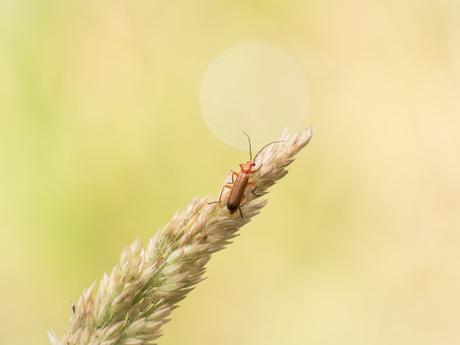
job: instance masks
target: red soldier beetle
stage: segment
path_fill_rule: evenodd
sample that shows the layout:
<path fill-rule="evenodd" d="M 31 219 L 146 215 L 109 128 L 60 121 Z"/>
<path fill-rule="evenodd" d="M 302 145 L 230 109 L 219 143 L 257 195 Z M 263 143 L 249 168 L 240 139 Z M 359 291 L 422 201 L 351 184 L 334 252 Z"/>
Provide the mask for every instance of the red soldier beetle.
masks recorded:
<path fill-rule="evenodd" d="M 260 153 L 268 146 L 272 144 L 281 142 L 283 141 L 275 141 L 268 144 L 261 148 L 254 158 L 252 158 L 252 151 L 250 139 L 248 135 L 243 130 L 243 133 L 247 136 L 249 144 L 250 156 L 250 160 L 245 164 L 239 164 L 241 171 L 237 173 L 233 171 L 232 174 L 232 181 L 222 187 L 218 201 L 209 204 L 221 202 L 222 195 L 224 188 L 228 188 L 232 190 L 231 191 L 227 203 L 227 208 L 230 214 L 234 214 L 238 209 L 240 212 L 241 218 L 244 218 L 241 209 L 245 204 L 246 200 L 245 191 L 248 185 L 254 186 L 254 189 L 251 191 L 254 196 L 261 196 L 253 192 L 257 189 L 257 185 L 254 183 L 249 181 L 250 174 L 256 173 L 262 166 L 262 165 L 257 169 L 253 169 L 256 165 L 255 160 Z M 236 174 L 236 180 L 233 179 Z"/>

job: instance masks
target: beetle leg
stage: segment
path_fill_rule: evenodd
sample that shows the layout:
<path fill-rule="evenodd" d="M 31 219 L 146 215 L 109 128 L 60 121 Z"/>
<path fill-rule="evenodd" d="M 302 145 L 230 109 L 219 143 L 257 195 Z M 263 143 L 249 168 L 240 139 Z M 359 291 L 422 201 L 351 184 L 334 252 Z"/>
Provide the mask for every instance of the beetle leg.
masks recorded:
<path fill-rule="evenodd" d="M 219 203 L 220 203 L 222 195 L 224 188 L 232 189 L 234 187 L 228 184 L 227 184 L 223 186 L 220 193 L 219 199 Z"/>
<path fill-rule="evenodd" d="M 232 181 L 230 182 L 225 182 L 224 186 L 221 189 L 219 196 L 219 200 L 217 201 L 211 202 L 207 204 L 213 204 L 222 202 L 221 201 L 221 199 L 224 188 L 227 188 L 232 189 L 232 185 L 234 184 L 234 175 L 238 176 L 238 174 L 231 169 L 232 173 Z M 227 175 L 228 177 L 228 174 Z"/>
<path fill-rule="evenodd" d="M 260 195 L 259 195 L 253 192 L 257 189 L 257 185 L 256 184 L 252 182 L 248 182 L 248 184 L 253 185 L 255 188 L 251 191 L 254 196 L 262 196 Z"/>
<path fill-rule="evenodd" d="M 233 171 L 232 178 L 231 184 L 232 183 L 233 185 L 234 181 L 234 176 L 236 175 L 238 178 L 238 173 L 234 172 Z"/>
<path fill-rule="evenodd" d="M 245 206 L 246 202 L 246 196 L 243 194 L 242 200 L 240 206 L 241 207 Z"/>
<path fill-rule="evenodd" d="M 243 194 L 242 200 L 240 205 L 239 208 L 240 213 L 241 217 L 242 219 L 243 217 L 243 213 L 242 215 L 241 207 L 245 206 L 246 202 L 246 196 Z"/>
<path fill-rule="evenodd" d="M 221 189 L 219 197 L 219 200 L 217 201 L 211 202 L 207 204 L 211 204 L 220 203 L 221 201 L 222 195 L 224 188 L 228 188 L 231 189 L 234 187 L 228 184 L 227 184 L 225 185 L 221 188 Z"/>
<path fill-rule="evenodd" d="M 251 171 L 251 173 L 256 173 L 257 172 L 262 168 L 263 164 L 262 164 L 256 169 Z"/>
<path fill-rule="evenodd" d="M 231 173 L 232 178 L 231 182 L 226 182 L 226 184 L 234 184 L 234 176 L 236 175 L 238 178 L 238 173 L 237 173 L 231 169 L 232 175 Z"/>

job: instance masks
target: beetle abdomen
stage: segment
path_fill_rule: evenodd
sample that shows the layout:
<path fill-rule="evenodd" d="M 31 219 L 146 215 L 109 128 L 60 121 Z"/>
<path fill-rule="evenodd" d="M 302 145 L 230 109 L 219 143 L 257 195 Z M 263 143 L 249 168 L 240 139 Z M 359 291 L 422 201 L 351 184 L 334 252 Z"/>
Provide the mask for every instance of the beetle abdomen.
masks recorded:
<path fill-rule="evenodd" d="M 227 209 L 228 209 L 230 214 L 234 214 L 237 210 L 239 206 L 239 204 L 235 203 L 228 203 L 227 205 Z"/>

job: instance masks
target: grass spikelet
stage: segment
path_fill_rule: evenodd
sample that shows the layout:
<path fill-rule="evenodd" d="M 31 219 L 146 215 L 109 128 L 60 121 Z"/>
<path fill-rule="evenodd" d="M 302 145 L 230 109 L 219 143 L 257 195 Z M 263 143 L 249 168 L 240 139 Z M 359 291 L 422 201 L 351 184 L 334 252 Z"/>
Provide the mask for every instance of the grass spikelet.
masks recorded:
<path fill-rule="evenodd" d="M 118 344 L 135 345 L 150 344 L 161 335 L 161 326 L 167 322 L 172 311 L 194 286 L 204 279 L 205 266 L 212 254 L 224 248 L 236 236 L 236 232 L 264 207 L 268 201 L 250 193 L 246 193 L 246 204 L 243 209 L 244 218 L 241 218 L 239 212 L 231 215 L 226 208 L 229 190 L 223 192 L 221 203 L 208 204 L 212 201 L 209 195 L 201 199 L 195 198 L 182 212 L 178 211 L 170 222 L 150 239 L 144 251 L 141 238 L 136 238 L 131 246 L 126 246 L 121 255 L 119 264 L 114 267 L 110 274 L 104 273 L 97 289 L 95 282 L 83 292 L 76 306 L 72 305 L 72 315 L 70 324 L 59 341 L 52 330 L 48 334 L 51 345 L 98 344 L 113 345 Z M 268 194 L 268 188 L 287 174 L 286 167 L 293 162 L 293 157 L 311 140 L 312 132 L 311 127 L 290 136 L 284 131 L 278 144 L 269 146 L 258 155 L 256 165 L 261 167 L 259 171 L 251 175 L 251 181 L 257 184 L 257 194 L 262 195 Z"/>

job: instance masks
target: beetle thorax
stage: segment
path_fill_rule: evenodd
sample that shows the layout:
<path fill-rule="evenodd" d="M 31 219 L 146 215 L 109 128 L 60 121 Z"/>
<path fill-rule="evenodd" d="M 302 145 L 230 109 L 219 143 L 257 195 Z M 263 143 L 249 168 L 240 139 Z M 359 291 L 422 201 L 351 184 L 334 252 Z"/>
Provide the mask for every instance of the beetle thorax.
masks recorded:
<path fill-rule="evenodd" d="M 252 161 L 248 161 L 241 169 L 243 172 L 248 174 L 252 172 L 252 169 L 255 165 L 256 164 Z"/>

